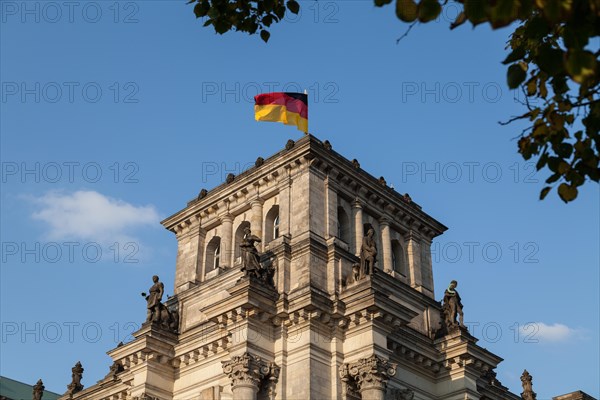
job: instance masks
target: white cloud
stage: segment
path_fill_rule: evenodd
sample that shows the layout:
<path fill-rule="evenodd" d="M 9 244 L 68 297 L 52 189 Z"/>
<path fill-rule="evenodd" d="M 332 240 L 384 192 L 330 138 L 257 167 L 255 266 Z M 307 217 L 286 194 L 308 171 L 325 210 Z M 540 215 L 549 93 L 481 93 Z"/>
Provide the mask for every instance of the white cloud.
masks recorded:
<path fill-rule="evenodd" d="M 33 218 L 49 224 L 48 238 L 52 240 L 83 240 L 103 242 L 126 239 L 133 229 L 148 226 L 157 226 L 160 218 L 154 206 L 136 206 L 121 200 L 109 197 L 95 191 L 77 191 L 73 193 L 50 192 L 40 197 L 29 199 L 40 208 L 32 214 Z"/>
<path fill-rule="evenodd" d="M 568 340 L 580 335 L 581 332 L 577 329 L 571 328 L 563 324 L 557 323 L 549 325 L 542 322 L 531 322 L 520 327 L 520 334 L 532 340 L 536 340 L 542 343 L 554 343 Z"/>

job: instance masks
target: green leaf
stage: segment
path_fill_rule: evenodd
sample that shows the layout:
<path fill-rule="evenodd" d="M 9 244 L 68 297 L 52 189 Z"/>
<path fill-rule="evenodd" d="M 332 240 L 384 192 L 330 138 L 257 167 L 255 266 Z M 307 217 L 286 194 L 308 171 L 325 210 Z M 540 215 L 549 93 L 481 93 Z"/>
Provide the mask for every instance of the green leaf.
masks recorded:
<path fill-rule="evenodd" d="M 523 59 L 526 54 L 526 52 L 524 48 L 520 47 L 518 47 L 511 52 L 502 63 L 506 65 Z"/>
<path fill-rule="evenodd" d="M 208 10 L 206 10 L 202 3 L 197 3 L 194 7 L 193 11 L 196 17 L 197 19 L 206 15 Z"/>
<path fill-rule="evenodd" d="M 396 14 L 398 18 L 402 21 L 407 22 L 413 22 L 417 17 L 417 4 L 412 0 L 396 0 Z"/>
<path fill-rule="evenodd" d="M 269 32 L 265 30 L 261 30 L 260 35 L 261 39 L 266 43 L 267 43 L 270 37 L 270 33 Z"/>
<path fill-rule="evenodd" d="M 466 15 L 463 10 L 456 18 L 454 22 L 451 23 L 450 28 L 450 29 L 454 29 L 459 26 L 465 23 L 467 19 Z"/>
<path fill-rule="evenodd" d="M 418 15 L 419 21 L 425 23 L 436 19 L 441 12 L 442 8 L 438 0 L 421 0 L 418 6 Z"/>
<path fill-rule="evenodd" d="M 518 12 L 519 8 L 519 2 L 512 0 L 498 0 L 492 9 L 491 16 L 490 20 L 494 29 L 496 29 L 507 25 L 514 21 L 517 17 Z"/>
<path fill-rule="evenodd" d="M 578 193 L 578 191 L 576 187 L 569 185 L 565 183 L 563 183 L 559 186 L 558 191 L 558 193 L 561 199 L 566 203 L 573 200 L 577 197 Z"/>
<path fill-rule="evenodd" d="M 464 11 L 469 21 L 476 25 L 485 21 L 488 19 L 487 14 L 489 7 L 489 2 L 482 0 L 464 0 Z"/>
<path fill-rule="evenodd" d="M 544 200 L 544 199 L 547 195 L 551 189 L 551 187 L 545 187 L 540 193 L 540 200 Z"/>
<path fill-rule="evenodd" d="M 299 3 L 295 0 L 288 0 L 287 4 L 287 8 L 294 14 L 298 14 L 300 9 L 300 7 Z"/>
<path fill-rule="evenodd" d="M 552 76 L 557 75 L 562 72 L 564 68 L 563 63 L 563 52 L 560 50 L 552 48 L 548 45 L 541 47 L 535 60 L 540 68 L 542 70 Z"/>
<path fill-rule="evenodd" d="M 561 177 L 561 175 L 557 173 L 554 174 L 550 176 L 550 177 L 546 179 L 546 183 L 552 183 L 558 181 Z"/>
<path fill-rule="evenodd" d="M 507 82 L 510 89 L 514 89 L 518 87 L 524 81 L 526 77 L 526 73 L 522 66 L 518 64 L 513 64 L 508 68 L 507 75 Z"/>
<path fill-rule="evenodd" d="M 596 67 L 596 60 L 593 54 L 588 51 L 581 51 L 577 50 L 568 52 L 567 55 L 566 69 L 569 74 L 576 82 L 581 83 L 594 76 Z"/>

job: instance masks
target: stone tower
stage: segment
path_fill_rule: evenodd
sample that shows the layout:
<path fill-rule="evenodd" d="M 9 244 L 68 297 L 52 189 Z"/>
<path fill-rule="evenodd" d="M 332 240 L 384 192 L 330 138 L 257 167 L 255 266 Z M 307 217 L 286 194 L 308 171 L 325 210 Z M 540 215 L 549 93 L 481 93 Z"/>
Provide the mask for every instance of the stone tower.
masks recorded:
<path fill-rule="evenodd" d="M 62 397 L 77 399 L 243 400 L 266 399 L 395 399 L 494 400 L 519 399 L 496 380 L 494 370 L 502 359 L 477 345 L 477 340 L 463 328 L 449 329 L 443 326 L 442 307 L 435 299 L 430 247 L 432 240 L 447 228 L 422 210 L 408 195 L 401 195 L 376 178 L 333 150 L 330 144 L 308 135 L 295 142 L 289 141 L 285 149 L 265 160 L 259 158 L 255 166 L 208 192 L 204 190 L 183 209 L 161 223 L 177 236 L 178 248 L 175 270 L 175 295 L 163 305 L 178 321 L 176 325 L 147 323 L 134 334 L 134 340 L 107 353 L 115 360 L 107 377 L 90 388 Z M 256 248 L 263 274 L 254 277 L 243 271 L 247 254 L 243 251 L 248 228 L 260 241 Z M 365 272 L 370 259 L 360 254 L 366 243 L 376 250 L 373 272 Z"/>

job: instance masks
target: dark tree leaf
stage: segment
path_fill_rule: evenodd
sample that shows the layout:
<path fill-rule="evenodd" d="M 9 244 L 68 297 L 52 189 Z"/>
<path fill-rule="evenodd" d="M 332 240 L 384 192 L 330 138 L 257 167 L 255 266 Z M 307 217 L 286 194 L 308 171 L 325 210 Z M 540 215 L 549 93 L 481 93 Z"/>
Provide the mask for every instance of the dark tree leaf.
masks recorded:
<path fill-rule="evenodd" d="M 266 43 L 267 43 L 270 37 L 270 33 L 269 32 L 265 30 L 261 30 L 260 35 L 262 40 Z"/>
<path fill-rule="evenodd" d="M 517 64 L 513 64 L 508 68 L 507 75 L 507 82 L 510 89 L 514 89 L 518 87 L 525 80 L 526 76 L 526 72 L 521 65 Z"/>
<path fill-rule="evenodd" d="M 412 0 L 396 0 L 396 14 L 399 19 L 405 22 L 412 22 L 416 20 L 417 16 L 417 4 Z"/>
<path fill-rule="evenodd" d="M 299 3 L 295 0 L 288 0 L 287 4 L 287 8 L 294 14 L 298 14 L 300 9 L 300 7 Z"/>
<path fill-rule="evenodd" d="M 543 200 L 547 195 L 551 189 L 551 187 L 545 187 L 540 193 L 540 200 Z"/>
<path fill-rule="evenodd" d="M 559 185 L 558 192 L 558 193 L 560 197 L 565 203 L 569 202 L 573 200 L 577 197 L 578 193 L 578 191 L 576 187 L 569 185 L 565 183 L 563 183 Z"/>
<path fill-rule="evenodd" d="M 442 8 L 438 0 L 422 0 L 418 5 L 418 17 L 420 22 L 428 22 L 436 19 L 441 12 Z"/>

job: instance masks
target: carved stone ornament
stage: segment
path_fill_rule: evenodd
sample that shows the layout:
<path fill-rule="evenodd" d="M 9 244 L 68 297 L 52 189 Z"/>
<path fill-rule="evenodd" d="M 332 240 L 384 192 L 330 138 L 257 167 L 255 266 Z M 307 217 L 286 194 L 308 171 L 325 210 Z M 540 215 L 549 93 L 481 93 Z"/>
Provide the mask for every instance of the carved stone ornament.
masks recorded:
<path fill-rule="evenodd" d="M 32 399 L 35 400 L 41 400 L 42 398 L 45 387 L 41 379 L 39 379 L 35 385 L 33 387 L 33 395 Z"/>
<path fill-rule="evenodd" d="M 116 361 L 110 366 L 109 371 L 110 372 L 106 375 L 104 379 L 111 378 L 114 380 L 118 379 L 117 378 L 117 374 L 118 374 L 124 371 L 124 367 L 118 362 Z"/>
<path fill-rule="evenodd" d="M 265 361 L 259 357 L 247 352 L 239 356 L 234 356 L 230 361 L 222 361 L 222 367 L 224 372 L 231 380 L 232 389 L 238 386 L 253 386 L 259 389 L 265 390 L 269 392 L 274 392 L 274 388 L 279 376 L 280 369 L 275 363 Z"/>
<path fill-rule="evenodd" d="M 352 163 L 354 167 L 354 168 L 358 169 L 360 168 L 360 164 L 358 160 L 353 158 Z"/>
<path fill-rule="evenodd" d="M 295 143 L 292 139 L 288 140 L 285 146 L 286 151 L 287 150 L 291 150 L 294 147 Z"/>
<path fill-rule="evenodd" d="M 134 397 L 133 400 L 161 400 L 157 397 L 152 396 L 145 394 L 147 393 L 144 393 L 139 396 Z"/>
<path fill-rule="evenodd" d="M 228 184 L 232 183 L 235 179 L 235 175 L 233 173 L 229 173 L 226 177 L 226 183 Z"/>
<path fill-rule="evenodd" d="M 72 395 L 83 390 L 84 386 L 81 383 L 82 377 L 84 370 L 81 363 L 78 361 L 72 369 L 72 381 L 67 387 L 67 391 L 64 395 Z"/>
<path fill-rule="evenodd" d="M 198 200 L 205 198 L 207 196 L 208 192 L 207 190 L 203 188 L 199 193 L 197 199 Z"/>
<path fill-rule="evenodd" d="M 389 362 L 378 356 L 374 355 L 367 358 L 360 359 L 356 362 L 342 365 L 340 368 L 340 376 L 343 382 L 351 387 L 355 386 L 358 391 L 375 388 L 385 391 L 390 378 L 396 374 L 396 370 L 397 364 Z"/>
<path fill-rule="evenodd" d="M 330 142 L 327 140 L 326 139 L 323 143 L 324 148 L 329 151 L 333 150 L 332 149 L 332 146 Z"/>
<path fill-rule="evenodd" d="M 262 157 L 258 157 L 255 162 L 255 167 L 259 167 L 263 165 L 264 163 L 264 158 Z"/>
<path fill-rule="evenodd" d="M 536 400 L 536 393 L 533 391 L 532 386 L 532 377 L 527 370 L 524 370 L 523 375 L 522 373 L 521 379 L 523 390 L 521 394 L 522 399 L 525 400 Z"/>
<path fill-rule="evenodd" d="M 387 182 L 383 176 L 382 175 L 379 179 L 379 184 L 383 186 L 387 186 Z"/>

